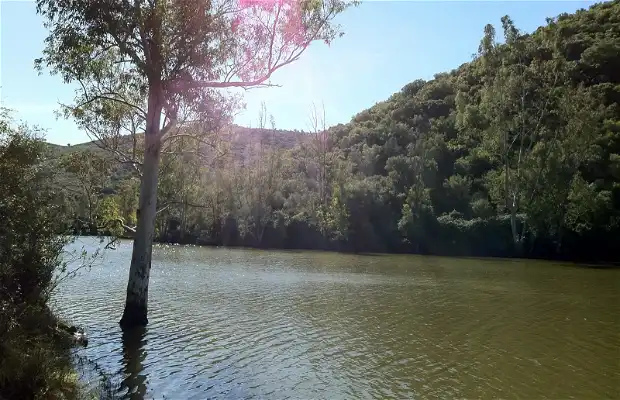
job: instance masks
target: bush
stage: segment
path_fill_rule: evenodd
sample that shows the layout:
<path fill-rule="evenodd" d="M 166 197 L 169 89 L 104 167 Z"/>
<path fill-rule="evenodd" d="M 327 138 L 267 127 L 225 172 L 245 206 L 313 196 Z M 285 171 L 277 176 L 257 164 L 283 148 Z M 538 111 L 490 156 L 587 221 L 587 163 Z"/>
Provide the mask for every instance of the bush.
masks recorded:
<path fill-rule="evenodd" d="M 0 399 L 72 398 L 77 395 L 77 380 L 71 365 L 70 350 L 70 338 L 62 335 L 57 328 L 58 321 L 49 310 L 47 304 L 53 284 L 54 271 L 62 262 L 61 256 L 68 237 L 58 234 L 63 220 L 62 208 L 56 204 L 49 174 L 40 168 L 45 144 L 37 137 L 37 133 L 24 126 L 11 128 L 6 112 L 0 111 L 0 210 Z"/>
<path fill-rule="evenodd" d="M 457 256 L 500 256 L 511 255 L 513 252 L 513 248 L 510 224 L 510 215 L 503 215 L 486 219 L 480 218 L 468 219 L 463 219 L 452 213 L 437 218 L 438 226 L 438 232 L 437 237 L 441 239 L 439 243 L 440 247 L 444 249 L 443 254 Z M 523 217 L 519 215 L 520 219 L 520 224 Z"/>

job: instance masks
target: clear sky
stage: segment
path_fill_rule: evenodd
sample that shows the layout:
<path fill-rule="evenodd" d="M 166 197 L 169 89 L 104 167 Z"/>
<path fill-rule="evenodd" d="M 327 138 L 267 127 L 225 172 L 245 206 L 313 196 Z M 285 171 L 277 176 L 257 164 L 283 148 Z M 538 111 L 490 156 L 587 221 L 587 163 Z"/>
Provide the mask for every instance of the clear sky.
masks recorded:
<path fill-rule="evenodd" d="M 418 78 L 429 79 L 436 73 L 448 71 L 470 60 L 477 49 L 484 25 L 490 22 L 499 27 L 501 16 L 509 14 L 520 29 L 530 32 L 545 23 L 545 18 L 587 7 L 595 3 L 590 1 L 375 1 L 363 1 L 359 7 L 349 10 L 337 18 L 346 34 L 329 47 L 322 43 L 314 43 L 297 63 L 286 67 L 274 75 L 273 81 L 283 87 L 252 90 L 245 94 L 246 109 L 235 121 L 241 125 L 256 125 L 261 101 L 265 101 L 269 112 L 273 114 L 278 128 L 308 130 L 308 115 L 312 103 L 325 104 L 328 125 L 347 122 L 357 113 L 385 99 L 408 83 Z M 40 56 L 47 33 L 40 17 L 36 14 L 34 2 L 0 0 L 0 97 L 3 106 L 15 109 L 18 118 L 46 129 L 48 142 L 61 144 L 85 142 L 89 138 L 70 121 L 56 119 L 54 113 L 58 102 L 71 102 L 74 87 L 63 83 L 59 76 L 39 75 L 33 70 L 33 60 Z"/>

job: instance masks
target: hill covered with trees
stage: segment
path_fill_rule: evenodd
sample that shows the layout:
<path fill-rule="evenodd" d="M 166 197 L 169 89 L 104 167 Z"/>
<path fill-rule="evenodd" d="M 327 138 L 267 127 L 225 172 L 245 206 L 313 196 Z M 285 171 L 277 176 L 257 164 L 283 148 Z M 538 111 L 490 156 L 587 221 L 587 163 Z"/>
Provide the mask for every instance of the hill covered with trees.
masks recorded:
<path fill-rule="evenodd" d="M 315 130 L 305 134 L 263 128 L 257 135 L 238 130 L 234 137 L 219 138 L 209 151 L 200 153 L 192 140 L 174 142 L 178 154 L 164 155 L 161 167 L 157 234 L 161 240 L 185 243 L 376 252 L 411 252 L 427 254 L 481 256 L 514 256 L 606 260 L 618 259 L 614 247 L 620 236 L 620 1 L 598 3 L 589 9 L 548 19 L 547 25 L 528 35 L 519 31 L 508 15 L 502 19 L 502 35 L 497 35 L 492 25 L 484 27 L 476 58 L 429 81 L 415 80 L 385 101 L 359 113 L 348 123 L 326 129 L 315 112 Z M 73 218 L 81 220 L 119 220 L 130 226 L 135 219 L 139 166 L 121 167 L 108 153 L 80 159 L 76 155 L 87 148 L 53 150 L 74 185 L 66 200 Z"/>

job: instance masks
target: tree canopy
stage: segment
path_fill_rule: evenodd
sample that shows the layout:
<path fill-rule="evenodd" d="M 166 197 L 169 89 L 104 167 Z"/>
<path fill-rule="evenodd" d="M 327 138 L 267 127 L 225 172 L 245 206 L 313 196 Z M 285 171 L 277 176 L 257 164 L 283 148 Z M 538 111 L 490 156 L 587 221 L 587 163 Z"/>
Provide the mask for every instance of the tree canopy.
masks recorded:
<path fill-rule="evenodd" d="M 46 20 L 46 27 L 50 30 L 43 56 L 35 61 L 37 68 L 59 74 L 65 81 L 79 83 L 75 104 L 64 106 L 65 115 L 75 118 L 80 126 L 98 139 L 121 133 L 145 132 L 149 113 L 158 119 L 155 129 L 162 138 L 179 122 L 198 121 L 205 131 L 217 129 L 227 122 L 237 105 L 237 98 L 217 89 L 271 86 L 270 79 L 275 71 L 297 60 L 313 41 L 320 40 L 328 43 L 341 34 L 340 27 L 330 23 L 334 16 L 345 9 L 350 2 L 339 0 L 212 0 L 127 1 L 123 0 L 38 0 L 36 9 Z"/>

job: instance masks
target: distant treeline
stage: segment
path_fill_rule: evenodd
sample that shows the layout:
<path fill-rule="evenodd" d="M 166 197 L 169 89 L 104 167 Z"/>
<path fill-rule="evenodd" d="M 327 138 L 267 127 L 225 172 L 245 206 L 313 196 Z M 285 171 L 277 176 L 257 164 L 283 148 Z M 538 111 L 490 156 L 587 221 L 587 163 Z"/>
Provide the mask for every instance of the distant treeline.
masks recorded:
<path fill-rule="evenodd" d="M 195 155 L 191 139 L 174 142 L 175 150 L 183 155 L 164 156 L 160 184 L 157 236 L 164 241 L 277 248 L 323 249 L 364 252 L 410 252 L 426 254 L 481 256 L 513 256 L 603 260 L 617 260 L 620 234 L 620 1 L 613 1 L 552 19 L 532 34 L 521 34 L 508 16 L 502 19 L 504 43 L 499 45 L 492 25 L 485 26 L 476 59 L 451 72 L 439 74 L 432 81 L 415 80 L 385 101 L 356 115 L 350 123 L 325 129 L 317 112 L 313 131 L 304 133 L 264 129 L 246 133 L 255 138 L 239 149 L 205 159 Z M 73 187 L 64 194 L 69 218 L 90 221 L 90 230 L 123 230 L 106 222 L 121 219 L 127 226 L 135 223 L 138 179 L 127 166 L 120 167 L 103 153 L 67 153 L 61 159 Z"/>

